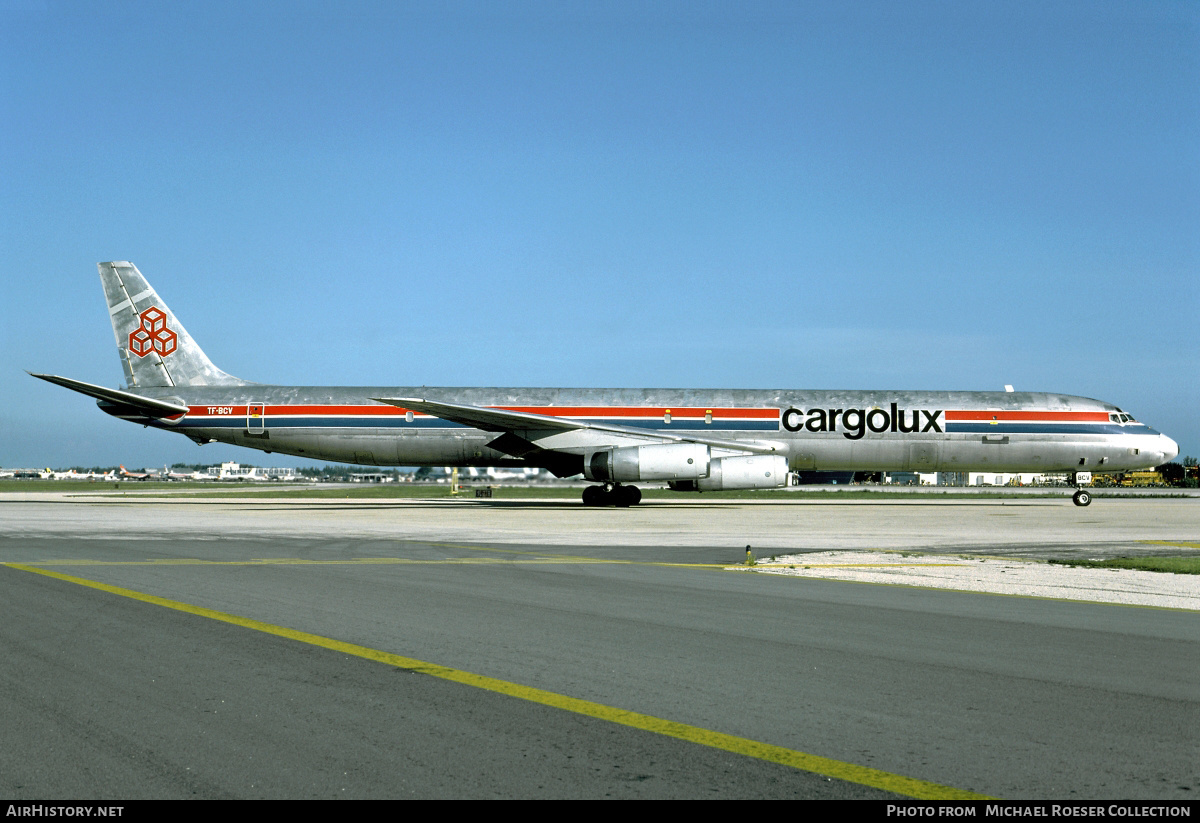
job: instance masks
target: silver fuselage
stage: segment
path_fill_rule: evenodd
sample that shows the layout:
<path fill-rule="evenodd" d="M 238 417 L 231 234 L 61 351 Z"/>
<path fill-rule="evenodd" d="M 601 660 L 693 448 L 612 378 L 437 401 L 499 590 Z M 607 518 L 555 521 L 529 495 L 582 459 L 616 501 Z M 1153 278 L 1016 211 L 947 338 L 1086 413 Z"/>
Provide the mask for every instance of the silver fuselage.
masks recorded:
<path fill-rule="evenodd" d="M 792 470 L 1114 472 L 1153 467 L 1173 458 L 1178 448 L 1173 441 L 1106 402 L 1068 395 L 1016 392 L 515 388 L 297 387 L 251 384 L 134 389 L 139 395 L 179 402 L 191 411 L 173 418 L 154 418 L 102 402 L 105 411 L 125 419 L 182 433 L 199 442 L 217 441 L 264 451 L 364 465 L 527 466 L 539 463 L 492 447 L 501 432 L 482 430 L 377 402 L 370 398 L 407 396 L 513 410 L 642 430 L 648 435 L 668 434 L 728 443 L 732 452 L 741 444 L 775 444 Z M 616 435 L 586 429 L 561 433 L 517 432 L 558 453 L 581 455 L 595 448 L 640 444 L 637 434 Z"/>

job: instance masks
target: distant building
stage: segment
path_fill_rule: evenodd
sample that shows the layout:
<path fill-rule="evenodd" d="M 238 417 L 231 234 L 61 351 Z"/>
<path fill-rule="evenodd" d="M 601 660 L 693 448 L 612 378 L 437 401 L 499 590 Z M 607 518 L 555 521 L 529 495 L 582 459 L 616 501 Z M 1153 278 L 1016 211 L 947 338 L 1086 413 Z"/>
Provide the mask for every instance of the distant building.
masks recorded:
<path fill-rule="evenodd" d="M 1038 473 L 1007 473 L 985 472 L 969 472 L 970 481 L 969 486 L 1021 486 L 1038 485 L 1046 482 L 1045 476 Z"/>
<path fill-rule="evenodd" d="M 217 466 L 208 467 L 208 475 L 214 479 L 225 481 L 293 481 L 297 479 L 297 474 L 294 468 L 241 467 L 237 462 L 225 462 Z"/>
<path fill-rule="evenodd" d="M 794 472 L 796 479 L 795 485 L 821 485 L 825 484 L 850 485 L 854 478 L 854 471 L 808 471 L 802 470 Z"/>

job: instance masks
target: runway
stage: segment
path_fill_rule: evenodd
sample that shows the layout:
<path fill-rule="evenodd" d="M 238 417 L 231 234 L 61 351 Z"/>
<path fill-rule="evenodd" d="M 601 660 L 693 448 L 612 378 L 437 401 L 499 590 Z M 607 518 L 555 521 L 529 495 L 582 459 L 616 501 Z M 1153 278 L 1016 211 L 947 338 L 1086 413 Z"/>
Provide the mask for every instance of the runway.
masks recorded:
<path fill-rule="evenodd" d="M 630 511 L 591 510 L 557 501 L 541 504 L 140 501 L 126 498 L 0 499 L 1 654 L 6 750 L 0 757 L 0 794 L 14 798 L 260 797 L 867 797 L 980 795 L 1013 799 L 1191 799 L 1197 792 L 1194 733 L 1200 719 L 1200 612 L 732 573 L 748 544 L 782 550 L 898 547 L 1065 552 L 1198 539 L 1196 501 L 1102 501 L 1083 511 L 1063 502 L 878 505 L 653 505 Z"/>

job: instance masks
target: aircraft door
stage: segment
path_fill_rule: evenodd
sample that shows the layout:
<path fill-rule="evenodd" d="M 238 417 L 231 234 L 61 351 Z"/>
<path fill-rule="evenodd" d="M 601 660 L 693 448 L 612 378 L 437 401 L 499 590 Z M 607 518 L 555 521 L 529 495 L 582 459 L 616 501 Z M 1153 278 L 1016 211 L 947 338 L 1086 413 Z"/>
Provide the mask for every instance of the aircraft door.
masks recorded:
<path fill-rule="evenodd" d="M 805 452 L 793 456 L 790 462 L 789 468 L 793 470 L 815 470 L 817 466 L 816 455 L 813 453 Z"/>
<path fill-rule="evenodd" d="M 906 470 L 920 472 L 931 472 L 936 471 L 938 463 L 938 444 L 934 442 L 924 441 L 908 443 L 908 451 L 906 465 Z"/>
<path fill-rule="evenodd" d="M 246 429 L 248 433 L 257 434 L 263 433 L 265 428 L 265 404 L 259 403 L 252 403 L 247 406 L 247 414 Z"/>

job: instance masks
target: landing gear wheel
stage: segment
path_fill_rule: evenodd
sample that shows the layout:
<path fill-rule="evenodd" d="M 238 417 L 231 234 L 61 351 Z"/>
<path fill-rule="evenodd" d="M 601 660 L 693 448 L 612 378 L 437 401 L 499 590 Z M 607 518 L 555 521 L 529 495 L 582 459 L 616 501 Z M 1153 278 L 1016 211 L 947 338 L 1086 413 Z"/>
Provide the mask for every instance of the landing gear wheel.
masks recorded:
<path fill-rule="evenodd" d="M 1089 492 L 1082 490 L 1077 490 L 1072 498 L 1074 505 L 1084 507 L 1090 504 L 1092 497 Z"/>
<path fill-rule="evenodd" d="M 616 507 L 627 507 L 638 504 L 641 498 L 641 492 L 638 487 L 630 485 L 620 485 L 615 487 L 612 494 Z"/>
<path fill-rule="evenodd" d="M 583 492 L 582 499 L 585 506 L 607 506 L 626 507 L 638 504 L 643 496 L 638 486 L 614 484 L 610 487 L 597 485 L 586 487 Z"/>

